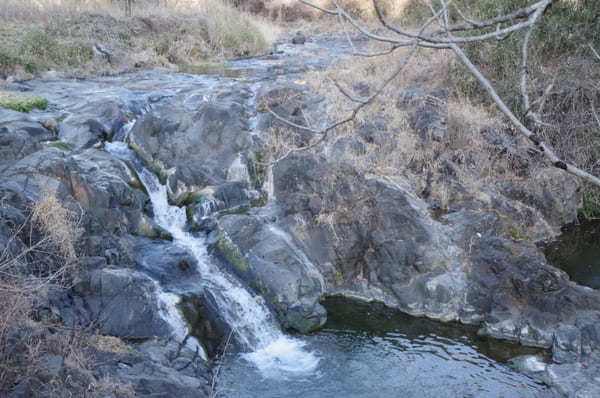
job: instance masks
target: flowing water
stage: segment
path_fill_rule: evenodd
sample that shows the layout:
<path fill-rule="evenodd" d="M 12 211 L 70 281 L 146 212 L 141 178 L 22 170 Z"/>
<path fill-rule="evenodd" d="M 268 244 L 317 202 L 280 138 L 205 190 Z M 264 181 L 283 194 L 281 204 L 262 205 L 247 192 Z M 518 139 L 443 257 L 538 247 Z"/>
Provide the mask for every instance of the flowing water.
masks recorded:
<path fill-rule="evenodd" d="M 266 374 L 282 371 L 288 373 L 311 373 L 316 367 L 320 359 L 311 352 L 304 349 L 305 342 L 290 337 L 281 332 L 276 321 L 266 306 L 252 296 L 235 278 L 224 273 L 209 259 L 205 242 L 202 238 L 185 231 L 187 218 L 185 208 L 169 205 L 166 186 L 160 183 L 156 175 L 145 168 L 139 166 L 139 161 L 134 161 L 135 155 L 122 143 L 111 143 L 106 146 L 108 151 L 118 157 L 131 161 L 147 191 L 153 206 L 154 218 L 157 224 L 172 234 L 174 244 L 181 246 L 195 257 L 205 290 L 211 295 L 220 313 L 231 328 L 235 339 L 248 351 L 244 357 L 254 363 L 260 371 Z M 174 337 L 182 335 L 179 318 L 173 316 L 171 311 L 166 311 L 174 329 Z M 168 304 L 174 303 L 171 295 L 170 300 L 164 301 Z"/>
<path fill-rule="evenodd" d="M 152 201 L 155 222 L 173 235 L 173 243 L 185 249 L 196 258 L 199 284 L 233 331 L 233 337 L 244 352 L 228 352 L 221 368 L 218 391 L 221 397 L 413 397 L 529 397 L 548 396 L 545 388 L 507 366 L 506 360 L 525 351 L 496 341 L 480 340 L 473 331 L 454 325 L 447 325 L 361 308 L 343 302 L 327 301 L 328 322 L 321 332 L 302 336 L 293 336 L 283 333 L 270 311 L 232 276 L 221 271 L 211 260 L 203 237 L 187 232 L 185 210 L 168 204 L 166 189 L 124 143 L 134 121 L 122 127 L 105 147 L 114 156 L 127 161 L 137 171 Z M 346 42 L 306 44 L 303 54 L 284 45 L 277 59 L 235 61 L 234 67 L 255 71 L 246 81 L 218 77 L 145 71 L 113 77 L 74 81 L 61 80 L 39 83 L 35 89 L 66 114 L 77 114 L 79 105 L 92 98 L 121 99 L 135 116 L 167 104 L 194 111 L 200 103 L 213 101 L 219 93 L 242 88 L 249 90 L 248 109 L 256 109 L 256 97 L 262 83 L 283 75 L 291 81 L 305 77 L 306 70 L 323 68 L 341 53 L 348 50 Z M 172 327 L 174 337 L 194 347 L 195 340 L 188 338 L 188 328 L 178 309 L 179 293 L 162 286 L 159 296 L 163 306 L 163 316 Z M 228 170 L 230 181 L 247 180 L 248 172 L 239 161 Z M 303 264 L 311 263 L 282 230 L 272 230 L 285 239 Z M 202 215 L 208 216 L 214 210 L 214 203 L 205 202 Z M 255 134 L 257 118 L 249 117 L 249 134 Z M 272 175 L 267 175 L 269 195 L 273 198 Z M 53 115 L 40 113 L 40 118 Z"/>

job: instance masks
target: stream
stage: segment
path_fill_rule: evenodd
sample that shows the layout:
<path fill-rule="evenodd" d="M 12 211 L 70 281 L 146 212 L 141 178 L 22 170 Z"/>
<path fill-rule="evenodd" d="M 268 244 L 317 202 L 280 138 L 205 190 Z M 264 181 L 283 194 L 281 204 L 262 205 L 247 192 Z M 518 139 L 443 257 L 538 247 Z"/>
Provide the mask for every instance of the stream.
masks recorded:
<path fill-rule="evenodd" d="M 547 388 L 513 369 L 509 364 L 509 358 L 540 351 L 478 337 L 474 329 L 454 324 L 446 324 L 410 317 L 372 305 L 367 306 L 334 298 L 327 299 L 324 304 L 328 313 L 328 320 L 324 328 L 312 334 L 291 335 L 283 331 L 269 309 L 235 277 L 211 262 L 204 236 L 188 232 L 185 208 L 169 205 L 166 188 L 125 143 L 133 122 L 116 131 L 112 141 L 103 147 L 114 156 L 125 161 L 135 169 L 151 199 L 154 221 L 173 236 L 173 244 L 185 249 L 197 260 L 198 287 L 208 294 L 231 329 L 236 346 L 226 353 L 219 372 L 218 391 L 220 397 L 423 397 L 535 397 L 552 396 Z M 308 43 L 302 54 L 288 45 L 281 46 L 278 58 L 233 61 L 231 69 L 243 72 L 218 75 L 173 74 L 162 71 L 145 71 L 113 77 L 74 81 L 60 80 L 36 83 L 35 91 L 59 106 L 37 114 L 40 119 L 58 114 L 76 114 L 81 103 L 91 96 L 97 99 L 118 97 L 137 116 L 165 104 L 193 110 L 199 103 L 214 101 L 223 91 L 244 89 L 250 92 L 247 106 L 251 107 L 262 82 L 282 76 L 289 80 L 299 79 L 308 70 L 326 67 L 331 60 L 350 49 L 341 42 L 327 45 L 331 52 L 325 51 L 322 43 Z M 163 286 L 164 317 L 172 326 L 174 338 L 198 350 L 202 344 L 186 337 L 190 333 L 178 308 L 180 291 Z M 285 232 L 277 230 L 273 232 L 291 243 Z M 255 129 L 255 121 L 249 115 L 249 131 Z M 211 209 L 209 205 L 204 214 L 209 216 Z"/>

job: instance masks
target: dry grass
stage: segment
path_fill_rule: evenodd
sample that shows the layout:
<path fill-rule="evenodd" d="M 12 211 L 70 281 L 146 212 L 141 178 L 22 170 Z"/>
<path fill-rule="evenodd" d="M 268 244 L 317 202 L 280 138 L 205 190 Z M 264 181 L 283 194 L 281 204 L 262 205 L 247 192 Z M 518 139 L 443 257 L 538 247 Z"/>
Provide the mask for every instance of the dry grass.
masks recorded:
<path fill-rule="evenodd" d="M 76 259 L 75 243 L 81 233 L 76 224 L 78 219 L 60 204 L 53 193 L 46 193 L 37 204 L 33 205 L 31 218 L 9 230 L 11 234 L 0 257 L 0 324 L 0 355 L 2 362 L 0 369 L 0 383 L 3 388 L 20 377 L 26 376 L 30 372 L 34 372 L 34 364 L 42 349 L 39 340 L 24 341 L 27 358 L 24 365 L 23 358 L 10 356 L 11 348 L 6 345 L 8 335 L 35 327 L 36 323 L 31 319 L 34 303 L 44 302 L 49 289 L 62 288 L 61 282 L 68 278 Z M 11 224 L 4 220 L 0 220 L 4 228 Z"/>
<path fill-rule="evenodd" d="M 69 260 L 74 260 L 77 256 L 75 248 L 75 244 L 81 235 L 83 231 L 78 225 L 81 215 L 76 214 L 64 208 L 58 200 L 55 193 L 46 193 L 42 198 L 42 200 L 34 206 L 33 211 L 32 220 L 48 238 L 50 242 L 54 245 L 61 256 Z"/>
<path fill-rule="evenodd" d="M 89 336 L 88 342 L 90 346 L 94 347 L 97 351 L 109 352 L 117 354 L 127 354 L 133 352 L 120 338 L 112 336 L 97 335 Z"/>
<path fill-rule="evenodd" d="M 220 0 L 188 0 L 161 2 L 159 7 L 153 0 L 137 1 L 132 18 L 127 16 L 122 9 L 108 1 L 46 0 L 4 0 L 0 13 L 0 75 L 19 74 L 25 77 L 49 70 L 55 70 L 71 75 L 105 74 L 116 73 L 139 67 L 164 66 L 171 67 L 202 63 L 209 59 L 264 53 L 279 35 L 279 29 L 263 19 L 243 12 Z M 112 55 L 112 63 L 94 57 L 92 47 L 94 43 L 101 43 Z"/>

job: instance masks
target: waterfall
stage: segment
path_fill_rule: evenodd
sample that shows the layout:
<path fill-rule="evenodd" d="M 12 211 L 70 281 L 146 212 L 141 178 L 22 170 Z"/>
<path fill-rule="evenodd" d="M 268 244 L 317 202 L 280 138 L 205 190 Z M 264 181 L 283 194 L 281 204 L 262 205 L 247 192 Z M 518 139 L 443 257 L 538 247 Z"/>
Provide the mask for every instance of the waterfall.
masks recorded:
<path fill-rule="evenodd" d="M 144 167 L 138 167 L 139 162 L 132 161 L 141 181 L 146 188 L 153 206 L 155 222 L 173 235 L 173 243 L 185 249 L 196 258 L 198 270 L 202 278 L 203 287 L 213 298 L 220 314 L 232 329 L 234 337 L 249 351 L 242 356 L 257 366 L 265 377 L 281 377 L 283 372 L 310 373 L 316 369 L 319 359 L 313 353 L 303 349 L 304 343 L 298 339 L 294 339 L 284 334 L 268 309 L 261 301 L 256 299 L 232 276 L 221 271 L 210 259 L 204 239 L 185 231 L 187 219 L 185 209 L 169 205 L 166 186 L 162 185 L 156 176 Z M 106 149 L 117 157 L 131 161 L 135 155 L 122 143 L 107 144 Z"/>

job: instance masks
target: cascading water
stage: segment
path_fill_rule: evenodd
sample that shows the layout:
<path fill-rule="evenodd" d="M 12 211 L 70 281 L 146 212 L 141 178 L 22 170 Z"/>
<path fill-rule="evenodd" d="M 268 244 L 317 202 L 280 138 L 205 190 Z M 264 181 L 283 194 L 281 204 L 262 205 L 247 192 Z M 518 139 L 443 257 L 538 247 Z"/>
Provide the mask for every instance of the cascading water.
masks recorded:
<path fill-rule="evenodd" d="M 300 373 L 309 373 L 316 370 L 319 360 L 313 353 L 303 349 L 305 342 L 288 337 L 282 332 L 266 306 L 256 299 L 234 278 L 224 273 L 210 261 L 204 240 L 185 231 L 185 227 L 187 219 L 185 209 L 169 205 L 166 186 L 162 185 L 154 174 L 142 166 L 139 161 L 135 161 L 135 156 L 124 142 L 107 144 L 106 149 L 117 157 L 131 161 L 148 193 L 153 206 L 155 222 L 173 235 L 173 243 L 186 249 L 197 259 L 198 269 L 207 292 L 213 297 L 220 313 L 232 329 L 236 340 L 249 350 L 243 357 L 256 365 L 265 377 L 285 377 L 285 372 Z M 133 126 L 127 126 L 128 131 Z"/>

